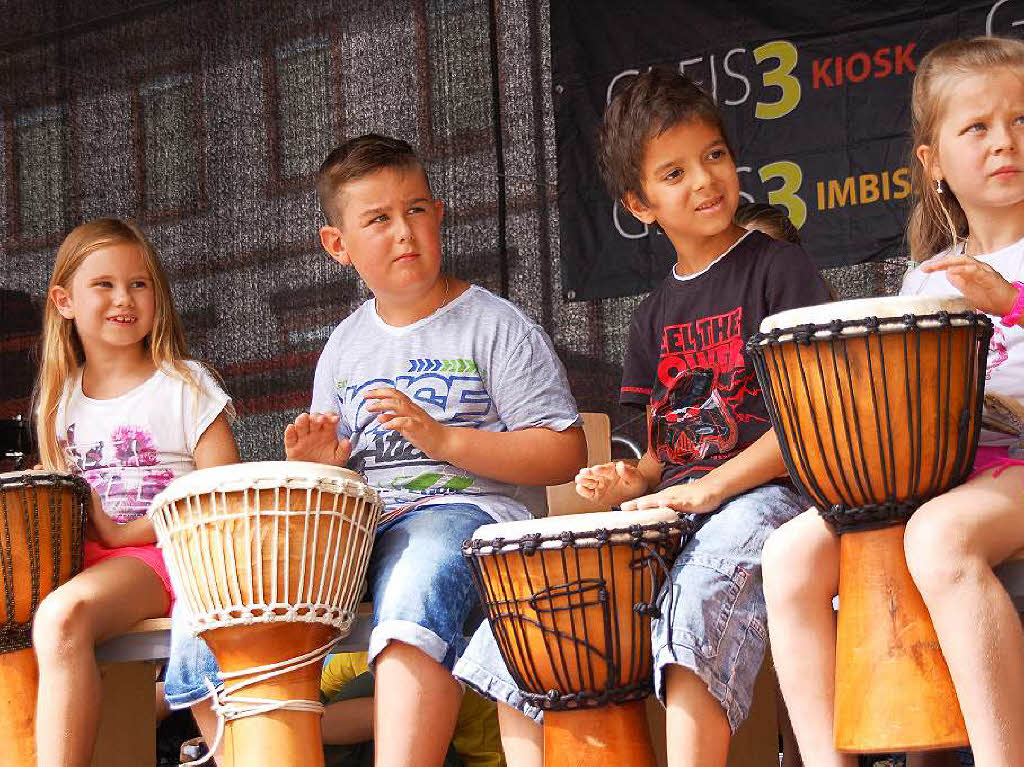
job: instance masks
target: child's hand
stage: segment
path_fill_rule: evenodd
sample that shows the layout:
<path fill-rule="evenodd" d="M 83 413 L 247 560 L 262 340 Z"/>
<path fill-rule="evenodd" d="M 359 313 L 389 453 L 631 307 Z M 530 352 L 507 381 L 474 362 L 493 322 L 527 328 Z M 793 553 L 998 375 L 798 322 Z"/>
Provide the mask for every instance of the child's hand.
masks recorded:
<path fill-rule="evenodd" d="M 646 492 L 648 488 L 646 479 L 636 467 L 621 461 L 583 468 L 575 477 L 576 490 L 579 495 L 598 504 L 616 506 L 626 500 L 634 498 Z"/>
<path fill-rule="evenodd" d="M 948 257 L 922 264 L 921 272 L 931 273 L 944 270 L 951 284 L 959 290 L 972 307 L 987 314 L 999 317 L 1007 314 L 1012 310 L 1017 298 L 1017 289 L 989 265 L 970 256 L 961 255 Z"/>
<path fill-rule="evenodd" d="M 436 460 L 447 460 L 451 428 L 443 425 L 432 418 L 406 395 L 393 388 L 382 388 L 368 391 L 363 398 L 370 401 L 367 412 L 379 413 L 378 420 L 381 425 L 398 432 L 409 442 L 429 457 Z"/>
<path fill-rule="evenodd" d="M 621 508 L 626 511 L 656 508 L 670 508 L 678 512 L 691 513 L 707 513 L 717 510 L 725 499 L 713 482 L 706 477 L 703 477 L 691 482 L 670 487 L 663 490 L 622 504 Z"/>
<path fill-rule="evenodd" d="M 296 419 L 294 423 L 287 426 L 284 433 L 284 446 L 287 460 L 305 461 L 345 467 L 351 452 L 351 445 L 348 439 L 338 439 L 336 429 L 339 419 L 338 414 L 310 414 L 302 413 Z"/>

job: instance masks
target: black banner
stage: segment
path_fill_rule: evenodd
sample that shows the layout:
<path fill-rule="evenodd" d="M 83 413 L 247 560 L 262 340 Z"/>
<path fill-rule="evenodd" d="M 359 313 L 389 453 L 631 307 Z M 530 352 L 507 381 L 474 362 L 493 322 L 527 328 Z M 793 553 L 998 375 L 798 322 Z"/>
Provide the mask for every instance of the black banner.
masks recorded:
<path fill-rule="evenodd" d="M 679 69 L 702 84 L 720 106 L 736 157 L 743 198 L 783 206 L 799 229 L 805 246 L 822 268 L 903 256 L 910 183 L 908 164 L 911 82 L 921 57 L 943 40 L 989 34 L 1018 37 L 1024 34 L 1024 0 L 997 0 L 967 3 L 845 0 L 841 2 L 809 3 L 804 0 L 732 0 L 710 3 L 651 0 L 626 4 L 618 0 L 557 0 L 551 3 L 553 82 L 558 154 L 558 195 L 563 293 L 568 300 L 589 300 L 647 292 L 663 278 L 676 257 L 667 238 L 648 229 L 607 196 L 596 165 L 595 132 L 612 89 L 623 80 L 652 67 Z"/>

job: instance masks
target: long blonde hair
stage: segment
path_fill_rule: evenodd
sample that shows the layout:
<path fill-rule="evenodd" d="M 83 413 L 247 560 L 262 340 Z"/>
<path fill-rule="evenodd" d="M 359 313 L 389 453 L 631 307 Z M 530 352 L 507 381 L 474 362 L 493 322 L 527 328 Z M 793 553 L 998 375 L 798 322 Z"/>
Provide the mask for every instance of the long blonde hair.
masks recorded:
<path fill-rule="evenodd" d="M 919 64 L 912 91 L 912 126 L 913 144 L 910 161 L 914 205 L 908 229 L 908 239 L 911 257 L 919 262 L 963 242 L 969 233 L 968 220 L 953 191 L 947 185 L 940 196 L 926 169 L 916 156 L 919 146 L 928 145 L 934 151 L 938 149 L 938 132 L 954 78 L 986 73 L 996 69 L 1013 69 L 1024 78 L 1024 41 L 995 37 L 979 37 L 968 40 L 956 40 L 942 43 L 926 55 Z"/>
<path fill-rule="evenodd" d="M 184 362 L 188 357 L 181 322 L 176 312 L 168 281 L 152 246 L 142 231 L 133 223 L 111 218 L 102 218 L 80 224 L 66 236 L 58 249 L 44 311 L 40 368 L 33 395 L 36 436 L 42 465 L 48 470 L 67 471 L 68 465 L 56 433 L 56 420 L 61 398 L 67 384 L 85 362 L 84 350 L 73 321 L 65 318 L 59 313 L 50 295 L 52 289 L 59 286 L 69 291 L 74 273 L 90 254 L 100 249 L 119 244 L 132 244 L 138 248 L 152 280 L 154 289 L 154 312 L 153 327 L 144 340 L 156 368 L 170 371 L 191 382 L 193 377 Z"/>

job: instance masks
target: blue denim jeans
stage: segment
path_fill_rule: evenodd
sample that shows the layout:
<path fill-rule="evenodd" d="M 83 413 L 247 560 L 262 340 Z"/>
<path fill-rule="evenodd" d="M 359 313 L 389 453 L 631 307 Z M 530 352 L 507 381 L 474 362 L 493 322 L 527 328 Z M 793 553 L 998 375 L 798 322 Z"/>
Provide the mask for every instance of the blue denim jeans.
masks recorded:
<path fill-rule="evenodd" d="M 461 545 L 479 527 L 495 520 L 476 505 L 460 503 L 433 505 L 414 510 L 378 528 L 367 571 L 367 592 L 373 603 L 373 627 L 368 650 L 368 662 L 372 666 L 377 655 L 393 640 L 412 645 L 450 670 L 465 647 L 463 629 L 466 619 L 478 600 L 469 568 L 461 553 Z M 185 625 L 184 603 L 178 601 L 172 614 L 171 655 L 166 673 L 164 692 L 170 706 L 175 709 L 188 707 L 209 696 L 206 680 L 216 683 L 218 670 L 215 659 L 202 639 L 190 635 Z"/>
<path fill-rule="evenodd" d="M 732 498 L 715 513 L 690 516 L 699 526 L 677 556 L 658 601 L 663 617 L 652 622 L 652 645 L 655 692 L 664 703 L 665 669 L 673 664 L 689 669 L 704 681 L 712 695 L 720 702 L 734 732 L 748 715 L 755 681 L 761 665 L 767 641 L 766 607 L 762 589 L 760 556 L 768 534 L 807 508 L 809 504 L 784 485 L 764 485 Z M 480 626 L 454 670 L 454 675 L 486 696 L 513 707 L 539 721 L 543 712 L 523 699 L 501 657 L 487 621 Z"/>

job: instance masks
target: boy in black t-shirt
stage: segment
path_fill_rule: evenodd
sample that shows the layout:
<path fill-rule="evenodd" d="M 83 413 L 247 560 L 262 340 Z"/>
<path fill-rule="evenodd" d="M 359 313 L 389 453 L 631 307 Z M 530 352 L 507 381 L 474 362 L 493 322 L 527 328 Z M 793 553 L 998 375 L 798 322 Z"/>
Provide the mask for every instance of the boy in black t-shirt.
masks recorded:
<path fill-rule="evenodd" d="M 633 313 L 619 401 L 648 409 L 650 445 L 637 466 L 616 462 L 582 470 L 575 481 L 580 495 L 626 510 L 667 506 L 693 515 L 700 527 L 676 559 L 671 573 L 672 609 L 654 623 L 652 638 L 657 696 L 666 704 L 668 752 L 672 767 L 725 765 L 731 734 L 748 715 L 754 682 L 762 662 L 768 632 L 759 560 L 767 534 L 808 506 L 792 490 L 754 370 L 742 346 L 766 316 L 794 307 L 828 302 L 828 291 L 803 248 L 739 227 L 732 221 L 740 198 L 734 159 L 713 101 L 685 76 L 652 70 L 638 76 L 612 99 L 605 113 L 600 138 L 600 167 L 612 194 L 639 220 L 660 227 L 676 249 L 677 261 L 671 273 Z M 540 730 L 515 709 L 537 720 L 541 713 L 520 699 L 486 629 L 476 635 L 454 674 L 498 701 L 503 740 L 510 766 L 535 762 L 540 753 Z"/>

